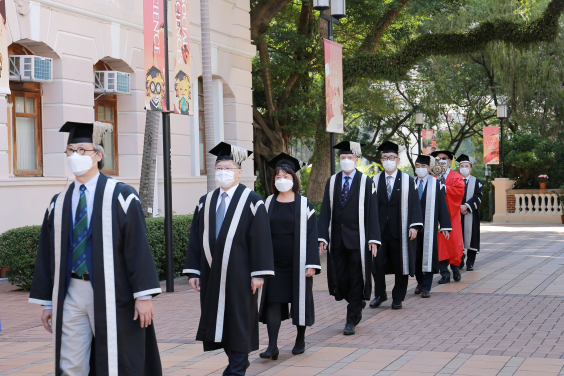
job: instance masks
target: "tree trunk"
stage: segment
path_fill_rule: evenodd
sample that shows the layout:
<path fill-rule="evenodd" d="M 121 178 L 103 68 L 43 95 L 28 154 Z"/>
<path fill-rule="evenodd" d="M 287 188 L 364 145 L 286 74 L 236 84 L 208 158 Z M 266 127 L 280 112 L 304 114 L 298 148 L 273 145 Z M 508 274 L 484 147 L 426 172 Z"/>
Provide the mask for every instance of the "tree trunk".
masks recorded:
<path fill-rule="evenodd" d="M 316 127 L 315 142 L 313 154 L 309 162 L 312 166 L 307 189 L 307 196 L 311 201 L 322 202 L 324 191 L 327 179 L 331 176 L 330 171 L 330 135 L 326 131 L 325 111 L 318 121 Z"/>
<path fill-rule="evenodd" d="M 200 0 L 201 10 L 201 27 L 202 49 L 202 68 L 204 103 L 205 135 L 205 142 L 206 146 L 205 155 L 207 178 L 207 192 L 211 191 L 216 188 L 215 177 L 215 162 L 216 158 L 208 152 L 215 146 L 214 122 L 213 101 L 212 72 L 211 50 L 210 29 L 210 21 L 209 0 Z"/>
<path fill-rule="evenodd" d="M 145 218 L 152 217 L 158 213 L 153 213 L 155 179 L 158 178 L 155 176 L 157 156 L 158 138 L 158 132 L 160 121 L 162 116 L 160 111 L 148 111 L 146 113 L 146 124 L 144 138 L 144 143 L 141 172 L 139 194 Z"/>

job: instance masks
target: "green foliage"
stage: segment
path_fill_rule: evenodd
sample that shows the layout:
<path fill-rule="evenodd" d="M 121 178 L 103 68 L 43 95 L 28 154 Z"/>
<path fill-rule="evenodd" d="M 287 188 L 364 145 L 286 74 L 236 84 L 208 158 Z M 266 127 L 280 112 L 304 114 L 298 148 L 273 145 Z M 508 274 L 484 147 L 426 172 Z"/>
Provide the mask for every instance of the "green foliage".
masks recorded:
<path fill-rule="evenodd" d="M 303 168 L 299 171 L 299 175 L 301 184 L 301 189 L 300 194 L 305 196 L 307 191 L 307 188 L 311 171 L 311 166 L 307 166 Z"/>
<path fill-rule="evenodd" d="M 358 166 L 357 169 L 368 176 L 372 178 L 373 177 L 381 171 L 383 171 L 383 168 L 381 164 L 377 163 L 370 163 L 372 164 Z"/>

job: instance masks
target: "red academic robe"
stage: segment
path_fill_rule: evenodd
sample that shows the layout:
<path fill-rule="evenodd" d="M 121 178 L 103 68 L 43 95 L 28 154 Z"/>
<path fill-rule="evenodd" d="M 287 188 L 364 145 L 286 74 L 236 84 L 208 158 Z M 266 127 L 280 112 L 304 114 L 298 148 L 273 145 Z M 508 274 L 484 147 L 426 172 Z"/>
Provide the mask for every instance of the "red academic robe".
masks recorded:
<path fill-rule="evenodd" d="M 461 263 L 463 252 L 463 236 L 461 222 L 458 218 L 460 218 L 460 205 L 465 193 L 465 184 L 462 176 L 451 169 L 445 181 L 446 189 L 446 199 L 452 226 L 452 230 L 448 240 L 442 236 L 438 237 L 439 257 L 439 261 L 448 260 L 448 263 L 457 266 Z"/>

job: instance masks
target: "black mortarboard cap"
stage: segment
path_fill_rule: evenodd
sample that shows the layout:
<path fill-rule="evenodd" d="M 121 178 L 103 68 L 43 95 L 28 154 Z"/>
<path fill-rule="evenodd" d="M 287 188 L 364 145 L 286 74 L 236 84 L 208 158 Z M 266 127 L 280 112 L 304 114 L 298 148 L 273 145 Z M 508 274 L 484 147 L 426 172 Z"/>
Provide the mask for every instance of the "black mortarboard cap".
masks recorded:
<path fill-rule="evenodd" d="M 282 167 L 288 168 L 294 172 L 298 172 L 305 164 L 305 163 L 285 153 L 281 153 L 270 161 L 268 163 L 269 166 L 274 169 Z"/>
<path fill-rule="evenodd" d="M 447 155 L 450 159 L 453 159 L 455 154 L 447 150 L 439 150 L 431 153 L 431 154 L 433 157 L 437 157 L 439 154 L 443 154 Z"/>
<path fill-rule="evenodd" d="M 68 121 L 60 128 L 59 132 L 64 132 L 69 133 L 67 144 L 76 143 L 92 143 L 98 145 L 102 145 L 102 138 L 106 132 L 112 131 L 112 124 L 100 122 L 89 123 L 72 122 Z"/>
<path fill-rule="evenodd" d="M 357 156 L 357 157 L 361 157 L 362 153 L 361 152 L 361 147 L 366 146 L 365 144 L 361 144 L 353 141 L 343 141 L 332 147 L 336 149 L 340 150 L 340 154 L 353 154 Z"/>
<path fill-rule="evenodd" d="M 216 162 L 227 160 L 231 160 L 238 164 L 239 164 L 246 160 L 253 152 L 237 146 L 229 144 L 225 142 L 221 142 L 209 151 L 210 153 L 217 156 Z"/>
<path fill-rule="evenodd" d="M 416 160 L 415 163 L 418 163 L 431 166 L 431 159 L 432 157 L 428 155 L 418 155 Z"/>
<path fill-rule="evenodd" d="M 399 147 L 400 146 L 395 143 L 390 141 L 387 141 L 383 143 L 376 149 L 379 151 L 383 153 L 394 153 L 399 155 Z"/>
<path fill-rule="evenodd" d="M 472 165 L 476 162 L 475 158 L 467 156 L 468 155 L 462 154 L 456 159 L 457 162 L 462 163 L 469 163 Z"/>

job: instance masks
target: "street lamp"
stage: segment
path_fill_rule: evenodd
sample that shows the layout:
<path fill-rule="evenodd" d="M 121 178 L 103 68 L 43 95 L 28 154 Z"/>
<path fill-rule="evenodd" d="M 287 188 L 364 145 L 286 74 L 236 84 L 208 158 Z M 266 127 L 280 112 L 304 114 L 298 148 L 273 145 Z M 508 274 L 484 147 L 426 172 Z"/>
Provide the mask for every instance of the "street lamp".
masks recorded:
<path fill-rule="evenodd" d="M 346 0 L 331 0 L 331 14 L 334 18 L 339 19 L 340 19 L 346 16 Z"/>
<path fill-rule="evenodd" d="M 421 136 L 422 128 L 423 124 L 424 126 L 424 115 L 423 113 L 418 111 L 415 115 L 415 123 L 418 127 L 418 144 L 419 154 L 422 154 L 422 147 L 421 141 L 422 134 Z"/>
<path fill-rule="evenodd" d="M 330 0 L 314 0 L 313 3 L 313 9 L 318 11 L 322 11 L 326 10 L 330 8 Z"/>
<path fill-rule="evenodd" d="M 500 119 L 500 155 L 501 173 L 501 177 L 504 178 L 505 176 L 504 149 L 504 141 L 503 120 L 507 118 L 507 105 L 503 104 L 499 104 L 501 105 L 497 105 L 497 118 Z"/>

